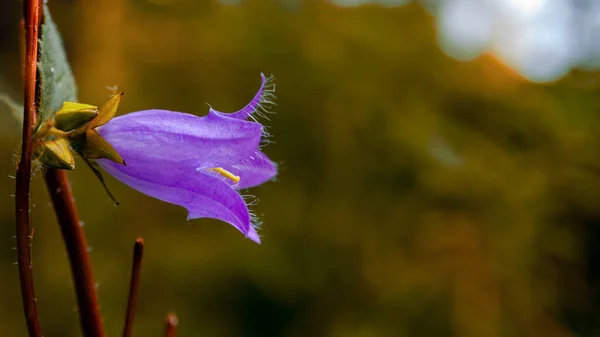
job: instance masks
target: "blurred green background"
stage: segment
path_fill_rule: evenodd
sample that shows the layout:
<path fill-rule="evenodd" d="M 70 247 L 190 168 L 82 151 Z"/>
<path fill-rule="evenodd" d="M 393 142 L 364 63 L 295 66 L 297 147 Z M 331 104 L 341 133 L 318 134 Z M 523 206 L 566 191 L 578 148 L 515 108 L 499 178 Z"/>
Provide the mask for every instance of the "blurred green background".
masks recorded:
<path fill-rule="evenodd" d="M 175 0 L 53 1 L 49 4 L 61 32 L 78 82 L 80 101 L 99 105 L 110 95 L 105 86 L 116 85 L 126 93 L 120 114 L 154 107 L 205 115 L 208 103 L 222 111 L 234 111 L 246 104 L 260 85 L 260 72 L 276 75 L 278 106 L 268 125 L 275 141 L 264 150 L 280 167 L 279 180 L 248 191 L 261 200 L 254 208 L 263 221 L 263 245 L 253 244 L 230 225 L 207 219 L 185 222 L 186 210 L 149 198 L 108 177 L 108 183 L 122 205 L 115 208 L 91 172 L 79 161 L 77 170 L 69 174 L 90 247 L 106 329 L 110 336 L 119 336 L 123 324 L 133 243 L 138 235 L 146 240 L 135 336 L 162 336 L 165 313 L 175 310 L 180 320 L 178 336 L 322 336 L 343 337 L 408 336 L 600 336 L 600 136 L 600 74 L 575 71 L 556 83 L 532 84 L 489 54 L 467 64 L 450 59 L 437 46 L 435 21 L 418 3 L 396 8 L 373 6 L 341 8 L 318 1 L 304 1 L 301 8 L 290 9 L 274 1 L 245 1 L 241 6 L 226 6 L 213 1 Z M 32 180 L 33 269 L 44 336 L 80 336 L 78 319 L 67 257 L 42 179 Z M 7 111 L 0 115 L 0 278 L 0 336 L 26 336 L 19 292 L 14 239 L 14 179 L 14 155 L 20 141 L 19 126 Z M 17 31 L 22 5 L 15 0 L 0 4 L 0 71 L 4 76 L 2 91 L 21 97 Z"/>

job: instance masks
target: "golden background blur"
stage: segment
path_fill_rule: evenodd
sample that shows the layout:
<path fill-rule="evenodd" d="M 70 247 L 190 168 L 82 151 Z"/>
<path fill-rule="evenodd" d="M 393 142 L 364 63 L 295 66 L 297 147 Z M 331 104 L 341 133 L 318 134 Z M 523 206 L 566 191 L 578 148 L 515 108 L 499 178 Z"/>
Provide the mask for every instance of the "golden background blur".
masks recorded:
<path fill-rule="evenodd" d="M 263 221 L 263 245 L 255 245 L 231 226 L 207 218 L 185 222 L 186 210 L 147 197 L 108 177 L 108 183 L 122 205 L 114 208 L 98 181 L 82 162 L 69 174 L 91 251 L 106 328 L 110 336 L 119 335 L 123 324 L 133 243 L 138 235 L 146 241 L 135 336 L 161 336 L 166 312 L 175 310 L 180 320 L 178 337 L 297 336 L 367 337 L 384 336 L 600 336 L 599 258 L 600 226 L 600 76 L 576 71 L 554 84 L 533 85 L 489 55 L 468 63 L 455 62 L 438 49 L 434 19 L 417 3 L 397 8 L 369 6 L 342 8 L 316 1 L 305 1 L 300 9 L 290 9 L 274 1 L 247 1 L 239 6 L 225 6 L 213 1 L 175 0 L 52 1 L 49 5 L 64 38 L 83 102 L 99 105 L 109 96 L 106 86 L 116 85 L 126 93 L 120 114 L 154 107 L 205 115 L 208 103 L 220 111 L 234 111 L 245 105 L 259 88 L 261 72 L 276 75 L 278 105 L 268 124 L 275 141 L 264 150 L 281 167 L 277 181 L 250 190 L 261 202 L 254 208 Z M 80 336 L 69 265 L 41 177 L 33 179 L 32 208 L 34 275 L 44 336 Z M 20 141 L 19 126 L 6 112 L 0 118 L 0 277 L 0 336 L 26 336 L 14 252 L 14 179 L 14 154 Z M 17 35 L 22 3 L 11 1 L 0 4 L 0 71 L 5 77 L 3 91 L 21 97 Z"/>

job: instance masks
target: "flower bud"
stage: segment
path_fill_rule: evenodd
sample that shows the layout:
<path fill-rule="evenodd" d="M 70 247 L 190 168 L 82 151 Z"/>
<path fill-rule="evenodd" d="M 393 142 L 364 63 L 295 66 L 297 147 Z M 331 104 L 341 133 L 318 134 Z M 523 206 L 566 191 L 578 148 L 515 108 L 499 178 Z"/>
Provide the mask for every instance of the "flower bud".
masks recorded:
<path fill-rule="evenodd" d="M 60 169 L 73 170 L 75 167 L 75 162 L 74 157 L 68 144 L 67 140 L 61 138 L 45 142 L 38 148 L 38 159 L 47 167 Z"/>
<path fill-rule="evenodd" d="M 64 102 L 62 107 L 55 115 L 55 128 L 59 130 L 68 132 L 82 127 L 93 119 L 98 115 L 98 110 L 96 106 L 86 104 L 70 102 Z"/>

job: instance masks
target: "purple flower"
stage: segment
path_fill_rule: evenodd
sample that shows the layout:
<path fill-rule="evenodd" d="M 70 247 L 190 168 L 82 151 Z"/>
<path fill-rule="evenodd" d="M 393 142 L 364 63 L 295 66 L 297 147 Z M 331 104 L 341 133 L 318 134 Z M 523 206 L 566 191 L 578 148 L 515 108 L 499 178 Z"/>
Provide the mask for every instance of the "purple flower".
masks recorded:
<path fill-rule="evenodd" d="M 241 110 L 234 113 L 222 113 L 211 108 L 206 116 L 202 117 L 184 113 L 162 110 L 148 110 L 131 113 L 115 118 L 97 130 L 108 141 L 123 158 L 127 167 L 106 159 L 100 159 L 96 162 L 108 173 L 136 190 L 163 201 L 185 207 L 188 211 L 188 219 L 203 218 L 216 218 L 231 224 L 253 241 L 260 243 L 256 228 L 256 219 L 250 212 L 246 203 L 237 190 L 259 185 L 273 178 L 277 173 L 276 165 L 260 150 L 261 139 L 267 135 L 263 126 L 252 115 L 262 115 L 263 105 L 269 104 L 274 87 L 263 74 L 261 88 L 250 103 Z M 246 121 L 249 116 L 254 121 Z"/>

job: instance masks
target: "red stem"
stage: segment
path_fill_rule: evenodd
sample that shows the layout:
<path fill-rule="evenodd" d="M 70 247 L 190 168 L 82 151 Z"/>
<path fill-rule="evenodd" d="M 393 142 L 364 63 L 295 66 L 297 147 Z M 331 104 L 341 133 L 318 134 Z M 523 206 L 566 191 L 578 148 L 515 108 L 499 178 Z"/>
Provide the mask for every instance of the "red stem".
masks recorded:
<path fill-rule="evenodd" d="M 18 259 L 20 285 L 24 311 L 29 336 L 41 337 L 42 333 L 40 328 L 35 296 L 31 262 L 30 230 L 29 221 L 29 201 L 33 129 L 36 123 L 36 104 L 35 100 L 39 26 L 40 12 L 40 0 L 24 0 L 24 9 L 26 36 L 24 84 L 24 109 L 21 156 L 16 173 L 16 191 L 15 195 L 16 207 L 16 244 Z"/>
<path fill-rule="evenodd" d="M 79 217 L 75 206 L 65 170 L 48 169 L 45 176 L 46 184 L 54 207 L 70 261 L 78 304 L 82 331 L 85 337 L 105 337 L 96 289 L 86 239 L 79 222 Z"/>
<path fill-rule="evenodd" d="M 175 313 L 170 313 L 167 315 L 166 324 L 166 329 L 165 336 L 168 337 L 175 337 L 178 323 L 178 319 Z"/>
<path fill-rule="evenodd" d="M 125 323 L 123 331 L 123 337 L 130 337 L 132 334 L 137 299 L 139 291 L 141 264 L 144 247 L 144 242 L 143 238 L 139 237 L 136 240 L 134 247 L 132 269 L 129 293 L 126 315 Z"/>

